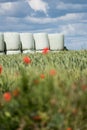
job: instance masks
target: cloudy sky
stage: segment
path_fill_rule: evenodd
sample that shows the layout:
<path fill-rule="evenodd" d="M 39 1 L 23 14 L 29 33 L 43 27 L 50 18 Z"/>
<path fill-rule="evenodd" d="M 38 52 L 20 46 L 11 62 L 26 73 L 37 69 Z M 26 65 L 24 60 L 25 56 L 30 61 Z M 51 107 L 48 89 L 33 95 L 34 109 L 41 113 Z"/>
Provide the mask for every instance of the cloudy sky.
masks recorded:
<path fill-rule="evenodd" d="M 63 33 L 65 36 L 65 46 L 69 49 L 73 50 L 73 49 L 77 50 L 82 49 L 87 49 L 87 0 L 0 0 L 0 32 L 23 32 L 30 32 L 34 33 L 38 32 L 55 33 Z"/>

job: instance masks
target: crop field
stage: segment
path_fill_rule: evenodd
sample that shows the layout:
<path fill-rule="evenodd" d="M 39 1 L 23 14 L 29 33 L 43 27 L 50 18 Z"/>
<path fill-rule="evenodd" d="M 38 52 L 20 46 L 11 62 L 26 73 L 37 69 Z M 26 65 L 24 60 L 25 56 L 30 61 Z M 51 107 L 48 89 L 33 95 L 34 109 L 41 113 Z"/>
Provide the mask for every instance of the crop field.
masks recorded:
<path fill-rule="evenodd" d="M 49 52 L 45 50 L 45 52 L 39 53 L 30 54 L 30 53 L 25 54 L 5 55 L 0 55 L 0 130 L 87 130 L 87 51 L 67 51 L 53 52 Z"/>

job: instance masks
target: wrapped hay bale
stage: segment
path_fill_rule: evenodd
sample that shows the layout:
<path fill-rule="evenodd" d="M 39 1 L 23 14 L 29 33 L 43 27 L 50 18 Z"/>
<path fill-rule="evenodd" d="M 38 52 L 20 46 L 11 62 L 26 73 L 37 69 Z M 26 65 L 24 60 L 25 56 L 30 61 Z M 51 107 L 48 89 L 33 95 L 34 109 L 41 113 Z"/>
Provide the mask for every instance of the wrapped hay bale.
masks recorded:
<path fill-rule="evenodd" d="M 35 33 L 34 35 L 35 45 L 36 51 L 40 51 L 44 49 L 45 48 L 49 48 L 48 34 L 44 33 Z"/>
<path fill-rule="evenodd" d="M 22 45 L 22 49 L 23 53 L 26 53 L 34 51 L 34 41 L 33 34 L 31 33 L 20 33 L 20 40 Z"/>
<path fill-rule="evenodd" d="M 34 51 L 32 50 L 24 50 L 23 53 L 34 53 Z"/>
<path fill-rule="evenodd" d="M 0 54 L 4 54 L 5 52 L 4 53 L 5 47 L 4 41 L 4 37 L 3 33 L 0 33 Z"/>
<path fill-rule="evenodd" d="M 5 52 L 0 52 L 0 56 L 1 55 L 5 54 Z"/>
<path fill-rule="evenodd" d="M 50 50 L 56 51 L 61 50 L 65 49 L 64 48 L 64 35 L 62 34 L 48 34 L 49 42 L 50 46 Z"/>
<path fill-rule="evenodd" d="M 12 54 L 20 54 L 21 53 L 19 49 L 18 51 L 7 51 L 6 53 L 7 55 Z"/>
<path fill-rule="evenodd" d="M 9 51 L 11 51 L 11 54 L 13 50 L 13 52 L 16 51 L 20 51 L 21 53 L 20 48 L 20 37 L 19 33 L 11 32 L 8 32 L 4 33 L 4 40 L 6 44 L 6 50 Z M 9 52 L 7 52 L 7 53 L 8 53 Z"/>

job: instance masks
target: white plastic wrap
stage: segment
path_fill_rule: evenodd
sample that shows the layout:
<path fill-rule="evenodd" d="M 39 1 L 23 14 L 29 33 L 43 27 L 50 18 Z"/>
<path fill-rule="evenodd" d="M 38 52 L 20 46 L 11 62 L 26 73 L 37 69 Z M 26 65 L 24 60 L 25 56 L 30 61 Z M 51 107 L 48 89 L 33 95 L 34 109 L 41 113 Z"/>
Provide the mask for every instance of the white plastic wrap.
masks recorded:
<path fill-rule="evenodd" d="M 19 50 L 17 51 L 7 51 L 6 53 L 7 55 L 14 54 L 20 54 L 22 52 Z"/>
<path fill-rule="evenodd" d="M 23 52 L 24 54 L 27 53 L 34 53 L 36 51 L 28 50 L 24 50 Z"/>
<path fill-rule="evenodd" d="M 20 38 L 22 45 L 22 50 L 34 50 L 34 41 L 33 34 L 31 33 L 20 33 Z"/>
<path fill-rule="evenodd" d="M 63 50 L 64 48 L 64 35 L 62 34 L 48 34 L 49 42 L 50 46 L 50 50 L 56 51 L 57 50 Z"/>
<path fill-rule="evenodd" d="M 4 52 L 4 46 L 5 48 L 4 43 L 4 36 L 1 32 L 0 34 L 0 52 Z"/>
<path fill-rule="evenodd" d="M 19 33 L 11 32 L 8 32 L 4 33 L 4 40 L 6 44 L 6 47 L 7 51 L 12 50 L 10 51 L 15 50 L 19 50 L 20 42 L 20 37 Z"/>
<path fill-rule="evenodd" d="M 0 56 L 1 55 L 5 54 L 5 52 L 0 52 Z"/>
<path fill-rule="evenodd" d="M 48 34 L 44 33 L 36 33 L 34 34 L 35 46 L 36 50 L 41 50 L 45 48 L 49 48 Z"/>

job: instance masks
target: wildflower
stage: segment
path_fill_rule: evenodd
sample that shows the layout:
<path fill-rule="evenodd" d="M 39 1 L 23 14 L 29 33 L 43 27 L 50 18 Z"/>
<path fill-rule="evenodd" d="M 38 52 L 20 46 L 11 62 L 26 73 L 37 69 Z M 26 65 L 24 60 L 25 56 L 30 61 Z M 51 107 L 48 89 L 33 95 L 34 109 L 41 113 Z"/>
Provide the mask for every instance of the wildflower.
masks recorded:
<path fill-rule="evenodd" d="M 86 91 L 87 89 L 87 85 L 83 85 L 82 88 L 83 91 Z"/>
<path fill-rule="evenodd" d="M 78 109 L 74 108 L 73 107 L 72 112 L 75 116 L 76 115 L 78 111 Z"/>
<path fill-rule="evenodd" d="M 7 92 L 3 94 L 3 97 L 5 101 L 9 102 L 11 99 L 11 93 L 9 92 Z"/>
<path fill-rule="evenodd" d="M 0 75 L 2 72 L 2 66 L 0 64 Z"/>
<path fill-rule="evenodd" d="M 13 91 L 13 96 L 16 97 L 18 96 L 20 92 L 18 91 L 20 90 L 16 89 Z"/>
<path fill-rule="evenodd" d="M 35 85 L 38 85 L 39 81 L 38 79 L 35 79 L 34 82 Z"/>
<path fill-rule="evenodd" d="M 49 48 L 44 48 L 42 51 L 43 54 L 47 54 L 49 52 Z"/>
<path fill-rule="evenodd" d="M 41 116 L 37 115 L 35 116 L 33 116 L 33 120 L 38 121 L 42 120 L 41 119 Z"/>
<path fill-rule="evenodd" d="M 53 69 L 51 70 L 50 71 L 50 75 L 52 76 L 56 75 L 56 71 L 57 70 Z"/>
<path fill-rule="evenodd" d="M 27 64 L 31 63 L 31 59 L 27 56 L 23 58 L 23 62 L 26 64 Z"/>
<path fill-rule="evenodd" d="M 70 127 L 68 127 L 67 130 L 72 130 L 72 128 Z"/>
<path fill-rule="evenodd" d="M 41 79 L 44 79 L 45 77 L 44 73 L 43 75 L 42 73 L 40 76 Z"/>

